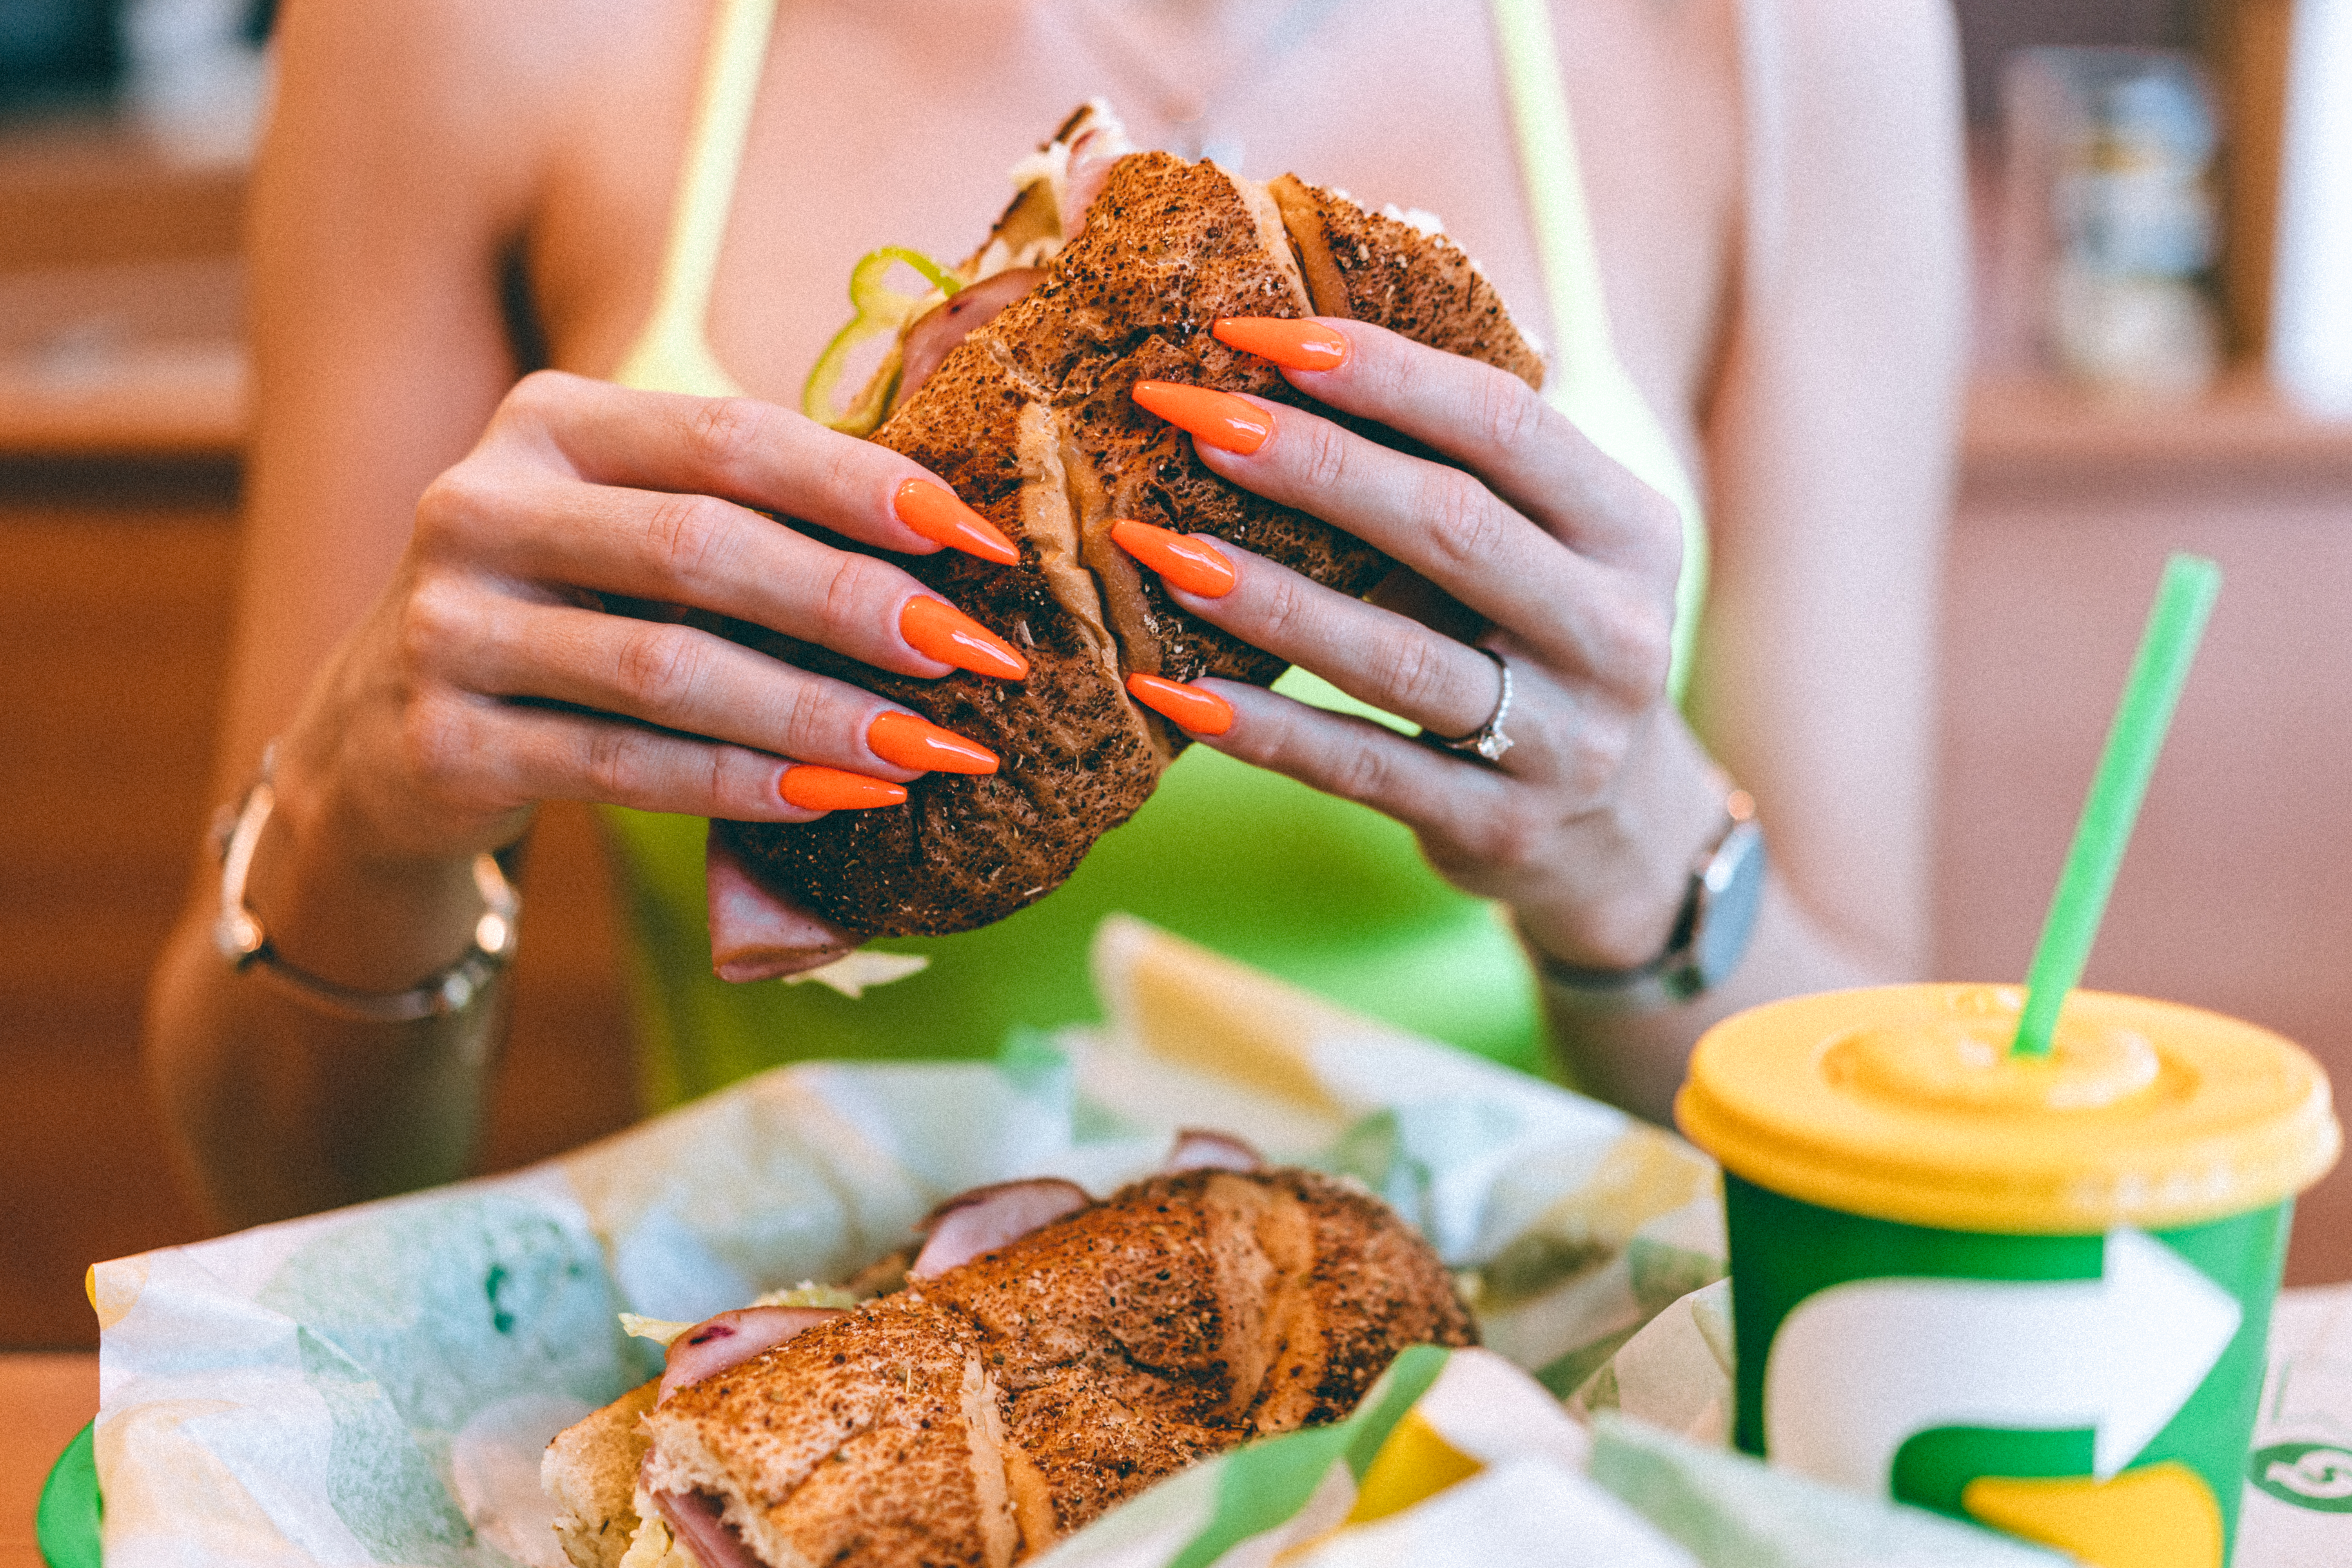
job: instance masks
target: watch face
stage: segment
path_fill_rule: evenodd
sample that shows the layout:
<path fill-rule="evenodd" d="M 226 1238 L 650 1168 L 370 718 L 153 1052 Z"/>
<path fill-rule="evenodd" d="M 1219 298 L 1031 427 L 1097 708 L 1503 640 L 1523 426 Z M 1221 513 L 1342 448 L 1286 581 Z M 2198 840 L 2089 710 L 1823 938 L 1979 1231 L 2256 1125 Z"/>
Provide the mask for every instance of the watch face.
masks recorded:
<path fill-rule="evenodd" d="M 1765 881 L 1766 860 L 1761 832 L 1750 820 L 1736 826 L 1708 868 L 1703 884 L 1702 902 L 1692 941 L 1691 962 L 1702 988 L 1715 985 L 1730 973 L 1744 955 L 1760 904 Z"/>

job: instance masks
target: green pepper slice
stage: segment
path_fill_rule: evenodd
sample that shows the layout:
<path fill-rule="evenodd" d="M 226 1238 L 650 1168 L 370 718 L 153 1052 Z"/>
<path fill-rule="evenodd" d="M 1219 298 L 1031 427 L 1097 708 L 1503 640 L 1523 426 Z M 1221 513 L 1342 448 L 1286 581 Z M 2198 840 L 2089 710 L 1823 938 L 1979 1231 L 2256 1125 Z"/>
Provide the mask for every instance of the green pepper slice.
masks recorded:
<path fill-rule="evenodd" d="M 803 386 L 802 412 L 836 430 L 863 437 L 880 425 L 898 380 L 898 351 L 894 347 L 848 409 L 835 407 L 836 394 L 852 349 L 873 335 L 898 332 L 930 296 L 907 293 L 890 287 L 884 280 L 894 267 L 903 264 L 918 273 L 940 295 L 951 298 L 963 286 L 950 271 L 922 253 L 902 247 L 886 247 L 868 253 L 856 263 L 850 277 L 849 294 L 855 314 L 823 350 Z"/>

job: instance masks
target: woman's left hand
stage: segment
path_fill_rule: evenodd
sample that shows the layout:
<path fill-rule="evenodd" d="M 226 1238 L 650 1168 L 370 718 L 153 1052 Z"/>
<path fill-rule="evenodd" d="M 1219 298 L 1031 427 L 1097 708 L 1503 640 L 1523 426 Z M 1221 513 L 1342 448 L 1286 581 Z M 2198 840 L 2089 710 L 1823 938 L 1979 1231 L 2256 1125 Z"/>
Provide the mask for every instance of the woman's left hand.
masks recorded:
<path fill-rule="evenodd" d="M 1206 744 L 1391 816 L 1413 829 L 1433 866 L 1465 890 L 1511 903 L 1531 942 L 1567 963 L 1612 968 L 1642 963 L 1662 950 L 1696 850 L 1720 819 L 1722 788 L 1667 695 L 1682 531 L 1675 506 L 1598 449 L 1564 416 L 1512 374 L 1357 321 L 1219 322 L 1218 336 L 1284 363 L 1319 362 L 1330 369 L 1285 369 L 1289 382 L 1318 403 L 1388 427 L 1447 460 L 1443 462 L 1390 448 L 1305 409 L 1195 389 L 1139 388 L 1137 401 L 1191 430 L 1202 462 L 1235 484 L 1332 523 L 1376 546 L 1469 612 L 1468 643 L 1399 610 L 1347 596 L 1225 542 L 1192 535 L 1192 549 L 1213 548 L 1234 568 L 1232 586 L 1212 596 L 1162 579 L 1183 609 L 1438 737 L 1469 736 L 1489 723 L 1502 695 L 1496 654 L 1509 666 L 1508 747 L 1492 763 L 1239 682 L 1206 679 L 1193 686 L 1232 710 L 1222 731 L 1217 706 L 1137 692 Z M 1167 541 L 1121 527 L 1148 566 Z M 1213 562 L 1205 574 L 1173 568 L 1199 586 L 1216 587 Z"/>

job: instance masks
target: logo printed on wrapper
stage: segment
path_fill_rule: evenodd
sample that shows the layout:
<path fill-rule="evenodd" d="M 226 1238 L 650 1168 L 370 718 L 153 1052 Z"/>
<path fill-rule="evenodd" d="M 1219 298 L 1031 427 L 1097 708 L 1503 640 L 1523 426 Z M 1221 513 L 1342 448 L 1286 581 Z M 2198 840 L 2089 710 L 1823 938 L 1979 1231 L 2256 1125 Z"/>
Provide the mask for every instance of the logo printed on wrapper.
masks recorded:
<path fill-rule="evenodd" d="M 2291 1506 L 2319 1512 L 2352 1513 L 2352 1451 L 2332 1443 L 2290 1442 L 2269 1446 L 2253 1453 L 2249 1459 L 2248 1478 L 2264 1493 Z"/>

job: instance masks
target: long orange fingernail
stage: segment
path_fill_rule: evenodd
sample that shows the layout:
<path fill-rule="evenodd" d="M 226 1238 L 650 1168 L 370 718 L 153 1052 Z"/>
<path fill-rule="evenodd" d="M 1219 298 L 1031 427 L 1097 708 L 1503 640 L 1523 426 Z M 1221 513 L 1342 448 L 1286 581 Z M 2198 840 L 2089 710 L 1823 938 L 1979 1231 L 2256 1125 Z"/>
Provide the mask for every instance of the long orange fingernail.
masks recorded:
<path fill-rule="evenodd" d="M 1126 685 L 1130 695 L 1190 732 L 1213 736 L 1223 734 L 1232 726 L 1235 714 L 1229 701 L 1200 688 L 1139 672 L 1129 677 Z"/>
<path fill-rule="evenodd" d="M 1007 643 L 943 600 L 919 595 L 908 601 L 900 613 L 899 631 L 906 643 L 928 658 L 982 675 L 1003 679 L 1024 679 L 1030 670 L 1026 660 Z"/>
<path fill-rule="evenodd" d="M 943 486 L 929 480 L 910 479 L 902 482 L 896 494 L 893 509 L 900 521 L 925 539 L 1002 564 L 1016 564 L 1020 559 L 1018 550 L 999 530 Z"/>
<path fill-rule="evenodd" d="M 904 785 L 843 770 L 808 764 L 797 764 L 786 769 L 780 785 L 780 795 L 787 804 L 803 809 L 822 811 L 864 809 L 898 805 L 908 798 Z"/>
<path fill-rule="evenodd" d="M 877 755 L 899 767 L 916 771 L 940 771 L 974 774 L 992 774 L 998 770 L 1000 759 L 993 752 L 963 736 L 909 713 L 891 712 L 877 717 L 866 731 L 866 744 Z"/>
<path fill-rule="evenodd" d="M 1311 320 L 1245 317 L 1217 319 L 1213 324 L 1213 334 L 1222 342 L 1285 368 L 1304 371 L 1329 371 L 1346 364 L 1351 352 L 1350 340 L 1338 330 Z"/>
<path fill-rule="evenodd" d="M 1192 435 L 1196 441 L 1223 450 L 1246 455 L 1255 452 L 1274 432 L 1273 417 L 1267 411 L 1237 396 L 1212 389 L 1168 382 L 1144 381 L 1136 384 L 1130 395 L 1139 405 Z"/>
<path fill-rule="evenodd" d="M 1190 536 L 1129 519 L 1113 523 L 1109 535 L 1119 547 L 1160 574 L 1164 581 L 1185 592 L 1206 597 L 1221 597 L 1234 589 L 1238 579 L 1231 563 L 1202 536 Z"/>

